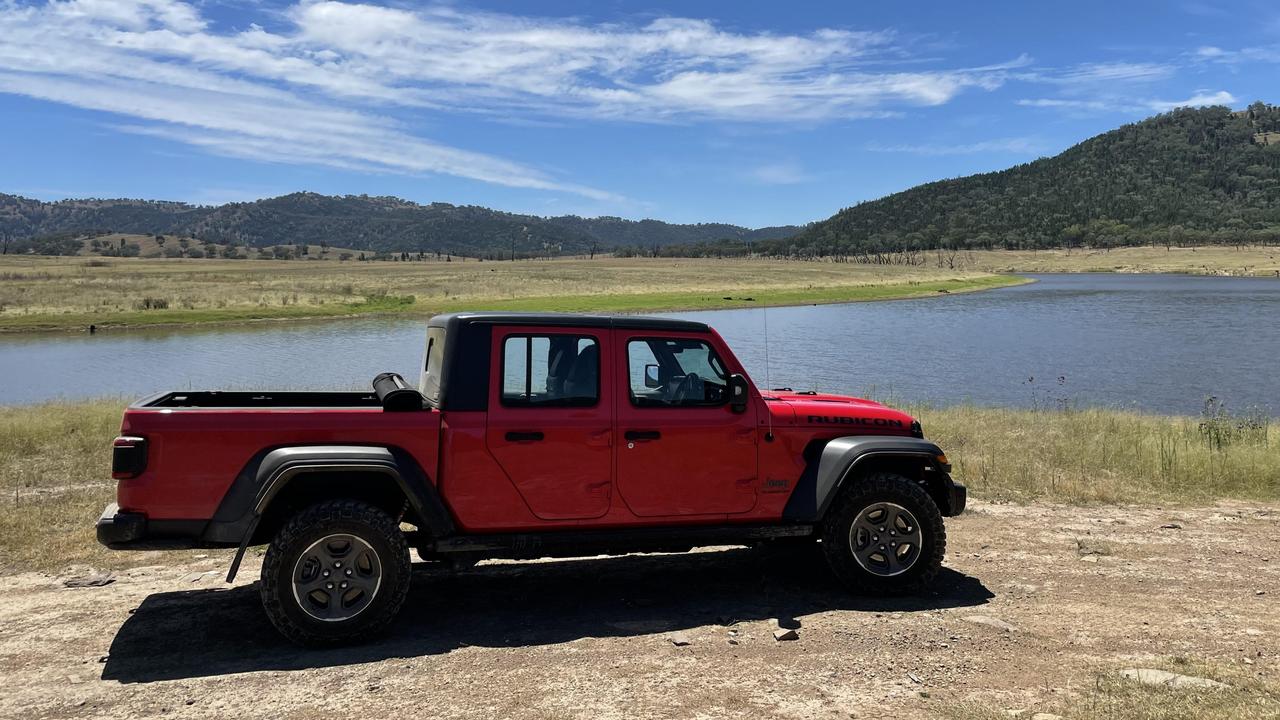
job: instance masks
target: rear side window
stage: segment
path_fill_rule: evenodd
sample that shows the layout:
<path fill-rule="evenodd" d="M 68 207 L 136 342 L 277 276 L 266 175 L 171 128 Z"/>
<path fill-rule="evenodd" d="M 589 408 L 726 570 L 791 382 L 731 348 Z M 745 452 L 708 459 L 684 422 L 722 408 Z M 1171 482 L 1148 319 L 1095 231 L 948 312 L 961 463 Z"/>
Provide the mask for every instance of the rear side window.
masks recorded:
<path fill-rule="evenodd" d="M 546 335 L 515 335 L 504 338 L 502 352 L 502 387 L 500 399 L 504 406 L 546 407 L 551 406 L 583 407 L 595 405 L 599 397 L 600 357 L 598 340 L 590 336 L 563 334 Z"/>
<path fill-rule="evenodd" d="M 433 405 L 438 405 L 441 376 L 443 365 L 445 338 L 445 327 L 429 327 L 428 331 L 423 373 L 419 389 L 427 400 Z"/>

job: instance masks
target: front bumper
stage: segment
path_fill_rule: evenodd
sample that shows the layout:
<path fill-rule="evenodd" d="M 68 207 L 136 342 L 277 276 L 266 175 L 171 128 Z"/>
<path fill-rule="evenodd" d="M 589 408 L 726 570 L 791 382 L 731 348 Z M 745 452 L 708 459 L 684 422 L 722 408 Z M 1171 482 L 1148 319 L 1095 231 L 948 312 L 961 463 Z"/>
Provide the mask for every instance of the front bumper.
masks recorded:
<path fill-rule="evenodd" d="M 209 547 L 201 540 L 207 523 L 203 521 L 175 520 L 151 521 L 142 513 L 120 511 L 117 503 L 110 503 L 96 521 L 96 535 L 100 544 L 112 549 L 146 550 L 153 549 L 175 549 Z"/>

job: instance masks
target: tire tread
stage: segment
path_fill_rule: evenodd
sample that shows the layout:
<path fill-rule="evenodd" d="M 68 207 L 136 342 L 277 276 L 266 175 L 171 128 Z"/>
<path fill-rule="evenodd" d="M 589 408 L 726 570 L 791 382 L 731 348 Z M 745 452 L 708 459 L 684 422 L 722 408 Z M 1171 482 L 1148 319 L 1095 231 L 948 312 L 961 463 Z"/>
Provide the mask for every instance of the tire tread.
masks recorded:
<path fill-rule="evenodd" d="M 385 629 L 395 617 L 407 596 L 411 577 L 408 545 L 398 525 L 383 510 L 364 502 L 348 499 L 338 499 L 321 502 L 306 508 L 289 519 L 272 540 L 264 557 L 261 575 L 261 595 L 264 608 L 271 623 L 289 640 L 302 645 L 316 647 L 348 644 L 364 639 Z M 303 536 L 318 527 L 336 522 L 353 522 L 366 525 L 388 543 L 394 557 L 382 558 L 384 579 L 392 575 L 394 584 L 388 588 L 390 603 L 381 609 L 379 614 L 365 618 L 344 630 L 320 633 L 295 620 L 285 611 L 284 603 L 291 602 L 289 586 L 281 587 L 277 581 L 284 562 L 290 561 L 289 549 L 297 544 Z M 396 567 L 393 573 L 386 572 L 392 562 Z"/>
<path fill-rule="evenodd" d="M 917 593 L 931 583 L 940 570 L 946 547 L 946 534 L 944 521 L 936 502 L 920 485 L 899 474 L 890 472 L 877 472 L 866 476 L 847 480 L 833 506 L 828 512 L 822 528 L 822 543 L 825 556 L 833 572 L 840 581 L 856 592 L 892 595 Z M 923 525 L 935 528 L 930 556 L 919 558 L 916 565 L 906 573 L 907 577 L 879 577 L 863 570 L 847 550 L 848 525 L 858 510 L 870 502 L 891 499 L 897 495 L 904 495 L 922 510 L 922 517 L 917 518 Z"/>

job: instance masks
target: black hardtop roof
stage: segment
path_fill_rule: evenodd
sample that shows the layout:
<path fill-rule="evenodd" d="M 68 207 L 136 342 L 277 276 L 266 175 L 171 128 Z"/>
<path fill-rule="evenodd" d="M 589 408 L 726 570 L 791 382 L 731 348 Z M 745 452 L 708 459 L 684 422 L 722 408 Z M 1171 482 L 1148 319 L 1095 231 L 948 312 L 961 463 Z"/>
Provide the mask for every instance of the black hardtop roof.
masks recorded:
<path fill-rule="evenodd" d="M 429 326 L 446 327 L 456 324 L 522 325 L 660 330 L 694 332 L 709 332 L 709 326 L 699 322 L 666 318 L 622 315 L 599 315 L 556 313 L 478 311 L 441 314 L 433 316 L 429 321 Z"/>

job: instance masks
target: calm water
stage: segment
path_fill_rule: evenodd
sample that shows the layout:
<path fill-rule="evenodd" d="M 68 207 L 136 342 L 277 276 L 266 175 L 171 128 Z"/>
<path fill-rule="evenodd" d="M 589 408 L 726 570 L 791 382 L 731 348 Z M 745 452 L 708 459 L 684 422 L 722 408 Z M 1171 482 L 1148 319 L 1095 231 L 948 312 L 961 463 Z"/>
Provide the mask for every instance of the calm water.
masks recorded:
<path fill-rule="evenodd" d="M 1038 283 L 982 293 L 919 300 L 768 309 L 770 384 L 943 404 L 968 401 L 990 405 L 1072 404 L 1129 407 L 1159 412 L 1198 414 L 1207 395 L 1220 396 L 1234 411 L 1255 407 L 1280 415 L 1280 280 L 1100 274 L 1034 276 Z M 279 324 L 217 329 L 114 332 L 86 335 L 0 336 L 0 404 L 30 403 L 57 397 L 138 396 L 169 389 L 366 388 L 375 373 L 392 369 L 416 381 L 425 331 L 421 320 L 398 319 Z M 765 384 L 764 310 L 750 309 L 677 314 L 711 323 L 720 330 L 760 384 Z"/>

